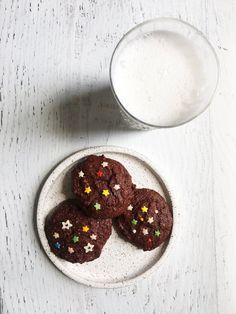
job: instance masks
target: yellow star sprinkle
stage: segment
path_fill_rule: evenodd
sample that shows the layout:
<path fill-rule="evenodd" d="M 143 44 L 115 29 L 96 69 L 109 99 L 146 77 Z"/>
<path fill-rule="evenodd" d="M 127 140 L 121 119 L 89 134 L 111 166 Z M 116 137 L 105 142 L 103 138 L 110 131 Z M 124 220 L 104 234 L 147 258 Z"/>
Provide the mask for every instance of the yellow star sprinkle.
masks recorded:
<path fill-rule="evenodd" d="M 145 212 L 145 214 L 148 210 L 149 209 L 145 206 L 144 206 L 141 208 L 142 212 Z"/>
<path fill-rule="evenodd" d="M 82 227 L 83 232 L 88 232 L 90 228 L 86 225 Z"/>
<path fill-rule="evenodd" d="M 110 193 L 108 189 L 104 189 L 106 190 L 103 190 L 102 195 L 106 196 L 107 197 Z"/>
<path fill-rule="evenodd" d="M 88 194 L 92 191 L 90 187 L 86 187 L 84 191 L 84 192 Z"/>

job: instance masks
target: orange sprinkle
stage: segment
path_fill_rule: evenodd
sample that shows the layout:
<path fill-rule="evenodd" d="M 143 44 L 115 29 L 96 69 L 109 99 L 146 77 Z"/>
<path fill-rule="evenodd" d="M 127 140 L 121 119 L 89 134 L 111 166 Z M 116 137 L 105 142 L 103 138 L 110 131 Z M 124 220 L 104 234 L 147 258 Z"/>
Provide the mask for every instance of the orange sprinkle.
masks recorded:
<path fill-rule="evenodd" d="M 88 232 L 90 228 L 86 225 L 82 227 L 83 232 Z"/>

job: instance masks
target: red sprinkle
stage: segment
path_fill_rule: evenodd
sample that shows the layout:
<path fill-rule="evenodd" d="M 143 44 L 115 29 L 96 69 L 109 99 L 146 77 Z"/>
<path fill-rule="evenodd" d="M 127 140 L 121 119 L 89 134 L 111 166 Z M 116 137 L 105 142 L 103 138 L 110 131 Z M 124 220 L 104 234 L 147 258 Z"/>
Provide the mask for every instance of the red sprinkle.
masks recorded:
<path fill-rule="evenodd" d="M 100 170 L 98 171 L 96 172 L 98 173 L 96 173 L 98 177 L 102 177 L 103 176 L 103 172 Z"/>
<path fill-rule="evenodd" d="M 151 248 L 152 244 L 152 239 L 150 238 L 147 239 L 147 244 L 148 248 Z"/>

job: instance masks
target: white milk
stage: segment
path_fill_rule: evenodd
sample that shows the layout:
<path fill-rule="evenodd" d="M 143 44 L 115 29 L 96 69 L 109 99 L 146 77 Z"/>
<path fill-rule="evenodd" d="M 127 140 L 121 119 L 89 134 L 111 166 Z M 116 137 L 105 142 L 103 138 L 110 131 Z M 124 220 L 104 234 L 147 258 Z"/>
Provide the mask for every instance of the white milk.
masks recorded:
<path fill-rule="evenodd" d="M 185 122 L 202 111 L 206 105 L 203 100 L 202 97 L 206 88 L 206 71 L 204 68 L 204 55 L 201 54 L 200 48 L 194 45 L 194 42 L 174 32 L 160 31 L 155 31 L 147 34 L 140 34 L 119 49 L 112 70 L 112 77 L 114 89 L 118 98 L 124 107 L 135 117 L 144 122 L 160 126 L 168 126 Z"/>

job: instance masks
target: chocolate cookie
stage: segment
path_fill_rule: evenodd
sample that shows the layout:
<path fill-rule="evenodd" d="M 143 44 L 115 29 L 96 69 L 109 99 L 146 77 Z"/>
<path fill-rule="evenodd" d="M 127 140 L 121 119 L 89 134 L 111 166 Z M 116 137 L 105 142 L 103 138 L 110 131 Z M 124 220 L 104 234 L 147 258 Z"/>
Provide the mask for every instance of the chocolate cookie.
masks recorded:
<path fill-rule="evenodd" d="M 151 250 L 157 247 L 162 243 L 167 240 L 171 232 L 173 220 L 172 216 L 172 212 L 169 206 L 160 194 L 150 189 L 135 189 L 134 196 L 126 210 L 126 212 L 115 220 L 115 225 L 117 230 L 125 239 L 138 247 L 143 249 L 144 251 Z"/>
<path fill-rule="evenodd" d="M 96 218 L 112 218 L 120 215 L 124 212 L 133 196 L 134 185 L 132 183 L 131 177 L 125 167 L 117 161 L 107 158 L 104 156 L 99 156 L 91 155 L 84 161 L 76 165 L 72 171 L 72 190 L 87 215 Z"/>
<path fill-rule="evenodd" d="M 80 209 L 76 200 L 66 200 L 57 206 L 51 215 L 47 218 L 45 226 L 45 231 L 51 251 L 57 256 L 70 262 L 75 263 L 82 263 L 91 261 L 99 257 L 103 247 L 111 234 L 112 226 L 112 221 L 108 219 L 99 220 L 87 217 Z"/>

